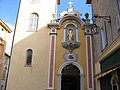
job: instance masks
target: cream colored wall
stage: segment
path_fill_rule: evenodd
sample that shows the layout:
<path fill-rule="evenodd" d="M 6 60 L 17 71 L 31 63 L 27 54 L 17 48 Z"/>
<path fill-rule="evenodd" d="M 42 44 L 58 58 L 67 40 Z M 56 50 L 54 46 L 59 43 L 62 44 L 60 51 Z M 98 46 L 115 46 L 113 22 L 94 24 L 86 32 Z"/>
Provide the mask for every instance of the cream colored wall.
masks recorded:
<path fill-rule="evenodd" d="M 48 35 L 49 31 L 46 27 L 36 32 L 28 37 L 15 44 L 13 49 L 12 56 L 10 64 L 10 70 L 8 79 L 7 90 L 38 90 L 39 87 L 42 90 L 46 90 L 47 86 L 48 76 L 48 72 L 49 48 L 49 33 Z M 27 49 L 31 49 L 33 50 L 32 67 L 27 67 L 25 66 L 26 60 L 26 51 Z"/>
<path fill-rule="evenodd" d="M 83 69 L 84 73 L 84 90 L 87 90 L 87 74 L 85 73 L 87 73 L 86 58 L 86 39 L 84 33 L 84 32 L 81 28 L 80 24 L 78 22 L 74 21 L 78 27 L 78 39 L 80 42 L 80 47 L 78 48 L 73 51 L 74 52 L 77 54 L 78 54 L 78 59 L 77 63 L 80 64 Z M 64 35 L 64 27 L 67 22 L 66 20 L 61 26 L 60 30 L 57 30 L 57 34 L 56 45 L 56 59 L 55 72 L 55 76 L 54 74 L 55 78 L 55 90 L 58 90 L 58 71 L 60 67 L 64 62 L 65 64 L 63 57 L 64 53 L 69 52 L 67 50 L 62 47 L 61 43 L 63 39 Z"/>
<path fill-rule="evenodd" d="M 32 0 L 21 0 L 21 4 L 20 6 L 18 18 L 17 23 L 15 36 L 13 49 L 11 59 L 9 72 L 7 86 L 6 90 L 45 90 L 47 89 L 48 75 L 48 70 L 49 56 L 50 38 L 49 33 L 50 31 L 47 25 L 50 21 L 52 18 L 52 14 L 55 13 L 55 8 L 56 0 L 40 0 L 40 2 L 38 3 L 31 3 Z M 32 13 L 35 12 L 39 14 L 39 23 L 37 32 L 27 32 L 29 24 L 29 17 L 31 13 Z M 27 67 L 25 66 L 26 58 L 26 51 L 27 49 L 32 49 L 33 51 L 32 67 Z"/>
<path fill-rule="evenodd" d="M 48 24 L 48 22 L 49 24 L 52 18 L 53 18 L 52 15 L 52 14 L 56 13 L 56 8 L 55 10 L 56 6 L 56 0 L 40 0 L 40 2 L 38 3 L 34 3 L 30 2 L 33 0 L 21 0 L 20 8 L 19 10 L 19 14 L 17 22 L 16 33 L 14 44 L 27 37 L 32 34 L 34 33 L 30 32 L 32 33 L 29 32 L 29 33 L 25 31 L 28 31 L 29 23 L 30 15 L 33 13 L 37 13 L 39 16 L 38 30 L 42 28 Z"/>
<path fill-rule="evenodd" d="M 6 41 L 6 34 L 8 33 L 0 24 L 0 37 L 4 40 Z"/>

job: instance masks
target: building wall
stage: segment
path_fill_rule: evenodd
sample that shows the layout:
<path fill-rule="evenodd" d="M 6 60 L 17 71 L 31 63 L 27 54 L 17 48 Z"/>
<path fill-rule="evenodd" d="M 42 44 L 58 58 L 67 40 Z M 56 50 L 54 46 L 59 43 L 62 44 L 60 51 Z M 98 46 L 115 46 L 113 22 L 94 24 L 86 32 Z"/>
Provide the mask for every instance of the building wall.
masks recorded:
<path fill-rule="evenodd" d="M 3 60 L 5 51 L 6 43 L 3 39 L 2 42 L 0 45 L 0 82 L 2 78 L 3 63 Z M 0 84 L 1 86 L 1 81 Z M 1 88 L 1 87 L 0 86 L 0 88 Z"/>
<path fill-rule="evenodd" d="M 5 41 L 7 41 L 6 34 L 11 32 L 10 28 L 0 19 L 0 88 L 1 90 L 1 85 L 2 81 L 1 83 L 2 75 L 3 73 L 2 72 L 4 64 L 3 61 L 4 63 L 4 58 L 6 46 L 7 42 Z"/>
<path fill-rule="evenodd" d="M 59 21 L 60 22 L 54 23 L 55 16 L 54 18 L 51 15 L 56 13 L 56 0 L 40 0 L 40 2 L 35 3 L 31 3 L 31 1 L 26 0 L 28 1 L 21 0 L 18 16 L 16 28 L 12 53 L 10 64 L 6 90 L 39 90 L 37 89 L 46 90 L 61 90 L 57 87 L 59 86 L 59 81 L 58 76 L 60 68 L 67 63 L 71 64 L 69 63 L 75 64 L 80 70 L 80 77 L 81 75 L 80 81 L 81 79 L 80 86 L 81 90 L 86 90 L 91 89 L 89 90 L 94 90 L 93 83 L 93 76 L 92 59 L 91 48 L 89 48 L 89 50 L 86 49 L 91 46 L 91 42 L 90 40 L 88 45 L 87 43 L 86 36 L 84 33 L 84 29 L 83 31 L 81 27 L 83 23 L 78 14 L 73 12 L 64 20 L 64 19 L 61 20 L 57 19 L 57 21 Z M 73 50 L 78 56 L 76 61 L 70 62 L 70 63 L 65 61 L 63 56 L 66 52 L 69 53 L 69 51 L 68 50 L 63 48 L 61 42 L 63 41 L 64 33 L 64 27 L 68 22 L 73 23 L 77 25 L 78 32 L 75 34 L 78 34 L 78 41 L 80 41 L 80 46 Z M 28 31 L 29 29 L 29 17 L 31 13 L 37 13 L 39 16 L 38 28 L 37 31 L 32 32 Z M 30 65 L 26 65 L 26 61 L 27 55 L 26 57 L 26 52 L 29 48 L 33 51 L 32 64 Z M 57 28 L 49 27 L 51 28 L 47 27 L 52 24 L 56 26 L 60 26 L 55 30 Z M 51 32 L 52 30 L 57 32 Z M 49 21 L 53 20 L 53 22 Z M 91 53 L 88 55 L 86 54 Z M 88 60 L 89 57 L 89 62 Z"/>
<path fill-rule="evenodd" d="M 1 90 L 5 90 L 5 87 L 7 82 L 5 81 L 7 81 L 8 69 L 9 65 L 10 57 L 9 55 L 5 53 L 3 61 L 3 66 L 2 71 L 2 75 L 1 79 L 2 77 L 1 82 Z"/>
<path fill-rule="evenodd" d="M 96 14 L 103 16 L 110 16 L 111 20 L 111 23 L 108 23 L 108 20 L 101 19 L 97 19 L 95 23 L 101 28 L 104 23 L 105 22 L 106 22 L 106 26 L 107 36 L 108 42 L 107 46 L 103 49 L 101 47 L 101 39 L 100 32 L 98 35 L 94 35 L 94 40 L 93 38 L 94 44 L 94 59 L 97 60 L 99 60 L 97 59 L 101 57 L 99 56 L 101 56 L 106 53 L 106 52 L 112 44 L 113 42 L 114 41 L 119 37 L 120 33 L 117 29 L 116 22 L 116 11 L 115 9 L 117 5 L 116 6 L 116 1 L 118 0 L 105 0 L 107 1 L 101 0 L 94 0 L 96 1 L 92 1 L 92 5 L 93 5 L 92 9 L 93 13 L 93 16 Z"/>
<path fill-rule="evenodd" d="M 2 26 L 1 24 L 0 27 L 0 76 L 1 74 L 2 67 L 4 54 L 5 53 L 6 43 L 6 36 L 7 32 Z"/>
<path fill-rule="evenodd" d="M 56 11 L 55 10 L 56 4 L 56 0 L 40 0 L 40 2 L 34 3 L 30 2 L 33 0 L 21 0 L 18 16 L 16 28 L 15 33 L 14 42 L 14 46 L 12 52 L 11 60 L 10 64 L 8 80 L 6 89 L 9 90 L 34 90 L 38 90 L 38 88 L 42 90 L 46 90 L 47 88 L 48 75 L 49 51 L 50 39 L 49 34 L 50 30 L 47 26 L 48 22 L 49 24 L 52 17 L 52 13 L 53 15 Z M 37 31 L 33 32 L 28 32 L 29 22 L 30 14 L 33 13 L 37 13 L 39 16 L 38 28 Z M 32 65 L 30 66 L 26 66 L 26 52 L 28 49 L 32 49 L 33 50 Z"/>
<path fill-rule="evenodd" d="M 102 85 L 101 81 L 100 83 L 100 78 L 105 77 L 109 74 L 113 77 L 115 77 L 109 72 L 116 72 L 116 68 L 110 68 L 111 67 L 113 67 L 113 65 L 109 67 L 109 71 L 107 68 L 106 72 L 102 72 L 101 69 L 102 71 L 101 67 L 100 62 L 105 61 L 108 57 L 113 56 L 116 51 L 120 48 L 120 32 L 117 27 L 119 23 L 119 22 L 116 21 L 120 18 L 120 17 L 116 18 L 120 11 L 118 9 L 118 4 L 120 4 L 116 1 L 118 0 L 93 0 L 95 1 L 91 1 L 92 5 L 93 17 L 96 13 L 97 14 L 100 16 L 110 16 L 111 22 L 107 22 L 109 21 L 101 18 L 99 19 L 98 20 L 97 18 L 95 23 L 101 28 L 103 26 L 104 22 L 106 23 L 106 27 L 107 37 L 108 42 L 106 46 L 104 47 L 106 48 L 102 48 L 101 45 L 102 41 L 101 40 L 101 33 L 97 34 L 98 35 L 93 35 L 93 45 L 94 43 L 93 48 L 94 54 L 95 70 L 95 78 L 96 90 L 101 90 L 101 87 L 104 87 L 99 85 Z M 116 75 L 115 75 L 116 78 L 118 76 Z M 111 60 L 114 61 L 114 60 L 115 59 Z M 111 88 L 113 87 L 111 86 L 110 86 Z M 108 61 L 110 60 L 109 58 Z"/>
<path fill-rule="evenodd" d="M 39 16 L 38 26 L 38 30 L 45 27 L 46 25 L 47 27 L 48 22 L 49 24 L 52 18 L 52 14 L 55 14 L 56 12 L 56 8 L 55 10 L 56 6 L 56 0 L 48 0 L 50 1 L 44 0 L 39 0 L 39 2 L 33 3 L 32 4 L 32 0 L 25 1 L 21 0 L 20 6 L 19 9 L 19 13 L 17 21 L 16 32 L 15 30 L 16 34 L 14 42 L 14 44 L 27 37 L 33 33 L 35 32 L 27 32 L 29 29 L 29 25 L 30 15 L 33 13 L 37 13 Z M 50 3 L 52 4 L 49 4 Z"/>
<path fill-rule="evenodd" d="M 47 84 L 48 72 L 49 49 L 49 37 L 48 32 L 49 34 L 49 29 L 47 28 L 43 28 L 45 29 L 40 30 L 32 35 L 31 35 L 23 40 L 22 39 L 19 43 L 15 44 L 13 50 L 10 65 L 10 70 L 8 80 L 7 90 L 17 90 L 15 89 L 24 90 L 28 89 L 31 90 L 38 90 L 38 88 L 45 89 L 47 88 Z M 32 65 L 31 67 L 25 66 L 26 62 L 26 53 L 27 49 L 32 49 L 33 51 Z"/>

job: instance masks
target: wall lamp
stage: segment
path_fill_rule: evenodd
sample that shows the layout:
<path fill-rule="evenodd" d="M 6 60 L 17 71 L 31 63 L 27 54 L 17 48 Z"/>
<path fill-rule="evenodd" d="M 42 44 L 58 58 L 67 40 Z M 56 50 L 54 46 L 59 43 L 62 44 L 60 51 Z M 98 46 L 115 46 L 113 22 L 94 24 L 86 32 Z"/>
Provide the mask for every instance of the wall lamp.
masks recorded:
<path fill-rule="evenodd" d="M 102 16 L 97 14 L 93 14 L 95 15 L 92 17 L 93 22 L 95 22 L 97 18 L 98 19 L 103 19 L 108 21 L 108 23 L 111 23 L 111 17 L 109 16 Z"/>
<path fill-rule="evenodd" d="M 83 30 L 85 30 L 85 34 L 88 35 L 95 35 L 100 33 L 98 32 L 102 29 L 97 25 L 96 26 L 96 21 L 99 19 L 103 19 L 108 21 L 108 23 L 111 23 L 111 17 L 109 16 L 104 16 L 96 14 L 94 14 L 93 18 L 92 16 L 93 24 L 90 23 L 89 15 L 87 12 L 85 15 L 85 19 L 83 18 L 82 20 L 84 21 L 84 25 L 82 27 Z"/>
<path fill-rule="evenodd" d="M 100 27 L 95 24 L 95 23 L 94 21 L 92 25 L 90 22 L 89 15 L 87 12 L 85 15 L 85 20 L 83 17 L 84 25 L 82 26 L 82 30 L 85 30 L 85 34 L 88 35 L 94 35 L 99 34 L 100 28 Z M 98 16 L 97 14 L 93 16 L 95 19 L 96 21 L 96 18 L 101 18 L 101 16 Z"/>
<path fill-rule="evenodd" d="M 91 28 L 89 29 L 91 29 L 91 33 L 94 35 L 99 34 L 100 28 L 100 27 L 95 24 L 92 24 Z"/>
<path fill-rule="evenodd" d="M 99 34 L 100 28 L 100 27 L 95 24 L 84 24 L 82 30 L 85 30 L 85 34 L 88 35 L 94 35 Z"/>

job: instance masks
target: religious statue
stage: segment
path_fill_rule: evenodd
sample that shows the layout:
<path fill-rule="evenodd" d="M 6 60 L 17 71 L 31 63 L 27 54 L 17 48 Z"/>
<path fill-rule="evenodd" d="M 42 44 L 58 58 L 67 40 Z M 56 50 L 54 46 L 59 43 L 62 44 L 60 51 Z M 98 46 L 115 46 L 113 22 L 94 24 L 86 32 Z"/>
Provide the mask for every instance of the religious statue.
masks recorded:
<path fill-rule="evenodd" d="M 69 29 L 67 38 L 68 38 L 69 41 L 73 41 L 74 39 L 74 34 L 72 29 Z"/>

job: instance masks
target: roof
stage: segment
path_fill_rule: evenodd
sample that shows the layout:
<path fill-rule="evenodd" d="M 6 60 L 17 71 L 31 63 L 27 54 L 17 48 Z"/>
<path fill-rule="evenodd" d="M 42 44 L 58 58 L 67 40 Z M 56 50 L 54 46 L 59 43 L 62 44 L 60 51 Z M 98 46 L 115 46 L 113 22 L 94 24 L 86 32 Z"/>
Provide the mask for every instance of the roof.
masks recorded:
<path fill-rule="evenodd" d="M 91 1 L 93 0 L 86 0 L 86 4 L 91 4 Z"/>
<path fill-rule="evenodd" d="M 8 33 L 12 32 L 12 31 L 0 18 L 0 24 Z"/>

